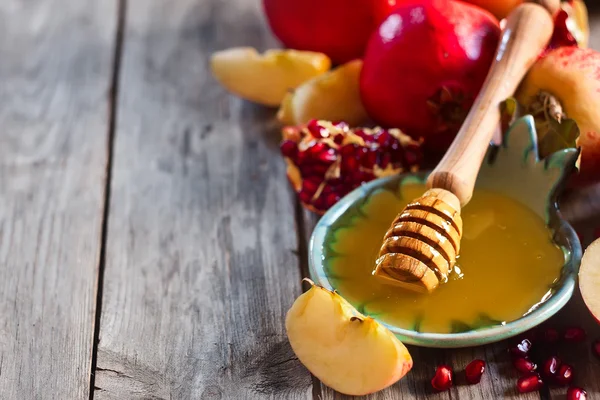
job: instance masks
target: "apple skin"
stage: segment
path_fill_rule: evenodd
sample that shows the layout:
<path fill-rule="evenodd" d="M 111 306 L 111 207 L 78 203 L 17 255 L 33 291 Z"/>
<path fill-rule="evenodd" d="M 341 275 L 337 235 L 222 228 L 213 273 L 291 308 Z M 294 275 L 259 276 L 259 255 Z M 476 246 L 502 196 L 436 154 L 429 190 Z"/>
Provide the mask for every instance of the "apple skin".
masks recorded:
<path fill-rule="evenodd" d="M 391 0 L 263 0 L 263 6 L 270 28 L 277 38 L 286 46 L 293 49 L 320 52 L 327 54 L 335 64 L 341 64 L 362 56 L 370 35 L 385 18 L 401 1 Z"/>
<path fill-rule="evenodd" d="M 534 64 L 521 84 L 516 94 L 518 101 L 526 107 L 532 103 L 539 92 L 543 90 L 555 96 L 560 102 L 567 117 L 574 119 L 580 130 L 580 135 L 577 141 L 577 146 L 581 148 L 580 172 L 571 178 L 570 185 L 580 187 L 600 181 L 600 52 L 590 49 L 585 49 L 574 47 L 563 47 L 552 50 Z"/>

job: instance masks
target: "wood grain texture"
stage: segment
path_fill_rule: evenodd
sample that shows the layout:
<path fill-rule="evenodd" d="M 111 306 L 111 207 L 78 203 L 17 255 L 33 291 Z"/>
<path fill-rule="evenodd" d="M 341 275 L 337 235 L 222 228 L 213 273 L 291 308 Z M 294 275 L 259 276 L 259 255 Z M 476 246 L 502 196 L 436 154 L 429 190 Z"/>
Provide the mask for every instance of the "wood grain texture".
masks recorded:
<path fill-rule="evenodd" d="M 312 397 L 311 377 L 293 354 L 284 331 L 284 315 L 301 291 L 293 201 L 285 178 L 285 166 L 277 150 L 280 137 L 274 118 L 275 110 L 266 110 L 229 95 L 211 78 L 207 60 L 214 50 L 249 44 L 262 50 L 275 45 L 262 20 L 259 1 L 183 0 L 133 0 L 128 2 L 118 105 L 101 323 L 97 360 L 95 399 L 303 399 Z"/>
<path fill-rule="evenodd" d="M 0 4 L 0 316 L 0 399 L 83 399 L 88 397 L 93 341 L 98 261 L 100 248 L 107 157 L 108 117 L 108 94 L 111 80 L 116 14 L 115 1 L 104 0 L 77 2 L 60 0 L 34 1 L 3 0 Z"/>

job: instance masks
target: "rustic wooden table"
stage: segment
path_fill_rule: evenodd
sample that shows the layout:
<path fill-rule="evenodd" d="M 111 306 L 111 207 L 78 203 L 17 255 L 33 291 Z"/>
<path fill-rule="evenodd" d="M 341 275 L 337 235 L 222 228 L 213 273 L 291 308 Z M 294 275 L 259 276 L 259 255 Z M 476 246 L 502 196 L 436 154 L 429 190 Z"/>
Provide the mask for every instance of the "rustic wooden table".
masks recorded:
<path fill-rule="evenodd" d="M 206 61 L 213 50 L 247 44 L 262 49 L 278 46 L 265 24 L 259 0 L 89 0 L 4 0 L 0 2 L 0 399 L 175 399 L 342 398 L 312 377 L 293 355 L 284 333 L 284 315 L 301 291 L 301 277 L 306 274 L 307 239 L 316 219 L 300 208 L 288 186 L 278 148 L 279 134 L 273 111 L 254 106 L 224 92 L 211 77 Z M 483 347 L 448 351 L 411 347 L 416 366 L 406 378 L 371 399 L 455 398 L 468 399 L 524 398 L 562 398 L 565 390 L 553 389 L 527 395 L 516 395 L 515 375 L 504 353 L 505 343 Z M 444 362 L 460 368 L 477 356 L 489 361 L 489 371 L 479 386 L 458 385 L 447 393 L 433 394 L 429 385 L 434 365 Z M 567 352 L 564 357 L 576 366 L 576 383 L 586 388 L 591 398 L 600 399 L 600 361 L 594 360 L 587 346 Z M 600 337 L 577 295 L 553 322 L 585 324 L 591 336 Z M 600 15 L 593 17 L 593 47 L 600 48 Z"/>

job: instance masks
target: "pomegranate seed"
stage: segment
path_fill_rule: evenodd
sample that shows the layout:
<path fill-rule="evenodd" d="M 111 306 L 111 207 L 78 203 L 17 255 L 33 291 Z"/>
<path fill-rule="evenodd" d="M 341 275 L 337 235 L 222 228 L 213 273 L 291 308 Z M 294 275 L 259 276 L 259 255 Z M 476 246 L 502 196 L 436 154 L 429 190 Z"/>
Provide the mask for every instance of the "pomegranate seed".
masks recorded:
<path fill-rule="evenodd" d="M 543 366 L 543 373 L 545 377 L 551 378 L 555 377 L 561 365 L 561 361 L 557 356 L 553 356 L 546 360 L 546 361 Z"/>
<path fill-rule="evenodd" d="M 377 164 L 378 164 L 380 168 L 385 169 L 389 164 L 391 160 L 391 157 L 389 153 L 384 153 L 379 159 Z"/>
<path fill-rule="evenodd" d="M 547 328 L 549 329 L 544 330 L 542 334 L 541 333 L 541 338 L 544 342 L 548 344 L 552 344 L 558 342 L 559 338 L 559 333 L 556 329 L 552 328 Z"/>
<path fill-rule="evenodd" d="M 447 390 L 451 388 L 453 383 L 453 371 L 449 366 L 445 365 L 441 365 L 437 367 L 435 375 L 431 381 L 433 388 L 439 391 L 443 391 Z"/>
<path fill-rule="evenodd" d="M 524 374 L 528 374 L 535 371 L 537 369 L 537 365 L 532 361 L 527 358 L 523 357 L 518 357 L 520 358 L 517 358 L 512 362 L 516 370 Z"/>
<path fill-rule="evenodd" d="M 329 168 L 329 165 L 324 164 L 320 163 L 313 163 L 305 162 L 300 165 L 300 169 L 301 175 L 305 178 L 311 177 L 312 178 L 316 177 L 322 179 Z"/>
<path fill-rule="evenodd" d="M 374 136 L 378 144 L 383 148 L 389 148 L 395 140 L 395 138 L 387 131 L 383 131 Z"/>
<path fill-rule="evenodd" d="M 302 190 L 301 190 L 298 195 L 301 202 L 305 204 L 309 204 L 311 202 L 313 194 L 306 192 L 308 191 Z"/>
<path fill-rule="evenodd" d="M 358 136 L 362 138 L 365 142 L 367 144 L 373 143 L 375 140 L 374 135 L 369 134 L 363 130 L 361 129 L 357 129 L 354 133 Z"/>
<path fill-rule="evenodd" d="M 376 150 L 369 150 L 365 148 L 364 156 L 362 157 L 361 162 L 362 166 L 369 169 L 372 169 L 375 165 L 377 161 L 378 151 Z"/>
<path fill-rule="evenodd" d="M 485 363 L 483 360 L 477 359 L 468 364 L 465 370 L 466 378 L 467 382 L 471 384 L 475 384 L 480 382 L 482 376 L 485 370 Z"/>
<path fill-rule="evenodd" d="M 304 179 L 302 183 L 302 191 L 312 196 L 317 190 L 320 184 L 320 182 L 316 180 L 308 179 Z"/>
<path fill-rule="evenodd" d="M 307 128 L 311 135 L 316 138 L 319 139 L 329 136 L 329 134 L 328 130 L 320 125 L 319 126 L 318 120 L 312 119 L 314 120 L 309 121 L 307 125 Z"/>
<path fill-rule="evenodd" d="M 281 152 L 283 156 L 291 159 L 291 160 L 295 162 L 298 154 L 298 147 L 296 143 L 294 141 L 290 140 L 285 140 L 281 143 L 280 148 Z"/>
<path fill-rule="evenodd" d="M 334 140 L 333 138 L 334 142 L 338 145 L 341 145 L 344 139 L 344 135 L 340 134 L 336 134 L 338 135 L 335 135 Z"/>
<path fill-rule="evenodd" d="M 565 341 L 573 343 L 577 343 L 582 342 L 586 339 L 586 331 L 581 328 L 576 327 L 572 327 L 567 329 L 566 330 L 563 337 Z"/>
<path fill-rule="evenodd" d="M 335 121 L 331 123 L 337 128 L 345 132 L 349 130 L 349 126 L 346 122 L 342 121 Z"/>
<path fill-rule="evenodd" d="M 523 357 L 527 356 L 527 355 L 531 349 L 532 345 L 531 341 L 528 339 L 524 339 L 520 342 L 514 347 L 510 349 L 511 354 L 516 357 Z"/>
<path fill-rule="evenodd" d="M 326 209 L 327 208 L 329 208 L 339 201 L 341 197 L 338 194 L 334 193 L 330 193 L 326 195 L 324 201 Z"/>
<path fill-rule="evenodd" d="M 569 385 L 573 380 L 573 367 L 567 364 L 562 364 L 559 369 L 555 377 L 555 381 L 560 385 L 565 386 Z"/>
<path fill-rule="evenodd" d="M 521 393 L 526 393 L 536 391 L 541 389 L 543 385 L 543 382 L 539 374 L 533 373 L 526 376 L 521 377 L 517 382 L 517 390 Z"/>
<path fill-rule="evenodd" d="M 600 358 L 600 339 L 596 339 L 592 344 L 592 350 L 596 357 Z"/>
<path fill-rule="evenodd" d="M 587 392 L 581 388 L 577 387 L 570 387 L 567 392 L 567 400 L 586 400 L 587 398 Z"/>

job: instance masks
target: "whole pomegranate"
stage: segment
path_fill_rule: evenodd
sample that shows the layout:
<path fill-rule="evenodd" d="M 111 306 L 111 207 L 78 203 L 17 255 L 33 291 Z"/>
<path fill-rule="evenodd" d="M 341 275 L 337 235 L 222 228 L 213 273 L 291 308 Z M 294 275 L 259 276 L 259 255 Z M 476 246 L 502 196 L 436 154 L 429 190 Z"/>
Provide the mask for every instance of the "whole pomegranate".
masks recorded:
<path fill-rule="evenodd" d="M 370 35 L 396 6 L 397 0 L 263 0 L 263 5 L 267 20 L 275 36 L 287 47 L 299 50 L 307 50 L 325 53 L 337 64 L 344 63 L 353 59 L 362 57 L 366 45 Z"/>
<path fill-rule="evenodd" d="M 365 54 L 360 85 L 362 101 L 371 117 L 380 125 L 398 127 L 415 138 L 424 137 L 426 150 L 442 153 L 448 148 L 464 120 L 486 77 L 495 53 L 500 34 L 499 22 L 488 12 L 476 6 L 458 1 L 440 0 L 430 0 L 402 5 L 387 17 L 370 38 Z"/>

